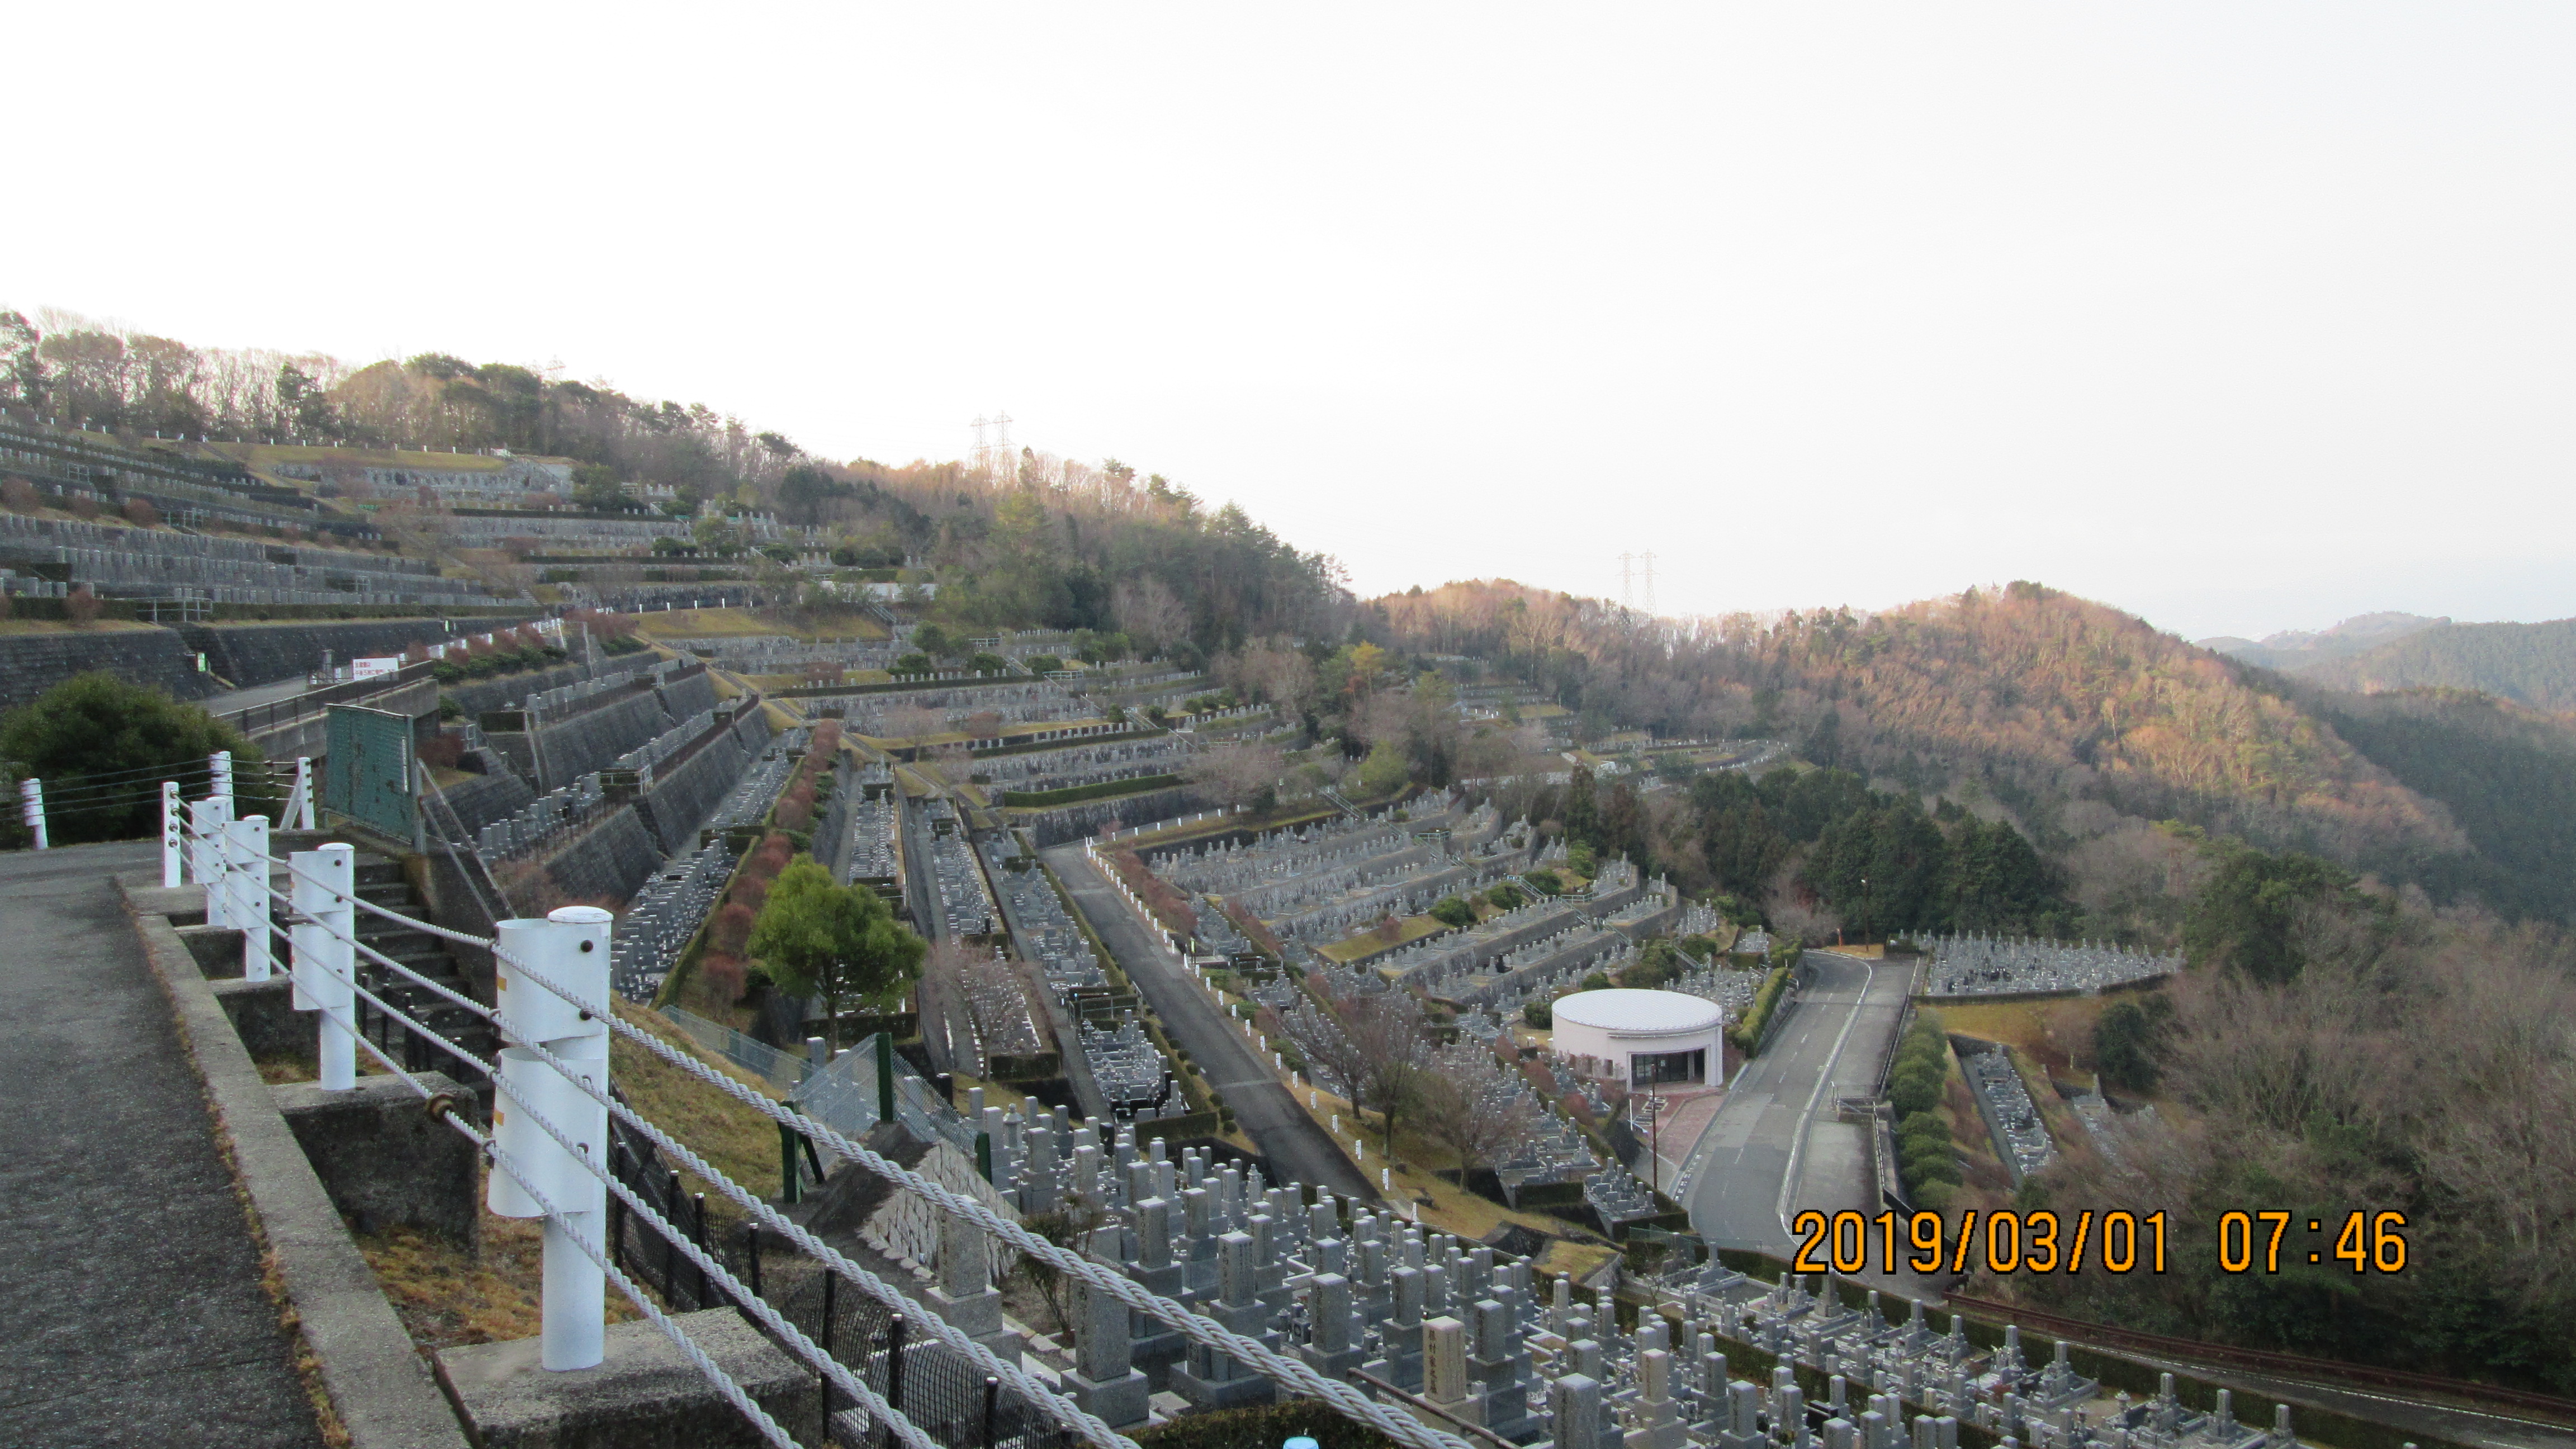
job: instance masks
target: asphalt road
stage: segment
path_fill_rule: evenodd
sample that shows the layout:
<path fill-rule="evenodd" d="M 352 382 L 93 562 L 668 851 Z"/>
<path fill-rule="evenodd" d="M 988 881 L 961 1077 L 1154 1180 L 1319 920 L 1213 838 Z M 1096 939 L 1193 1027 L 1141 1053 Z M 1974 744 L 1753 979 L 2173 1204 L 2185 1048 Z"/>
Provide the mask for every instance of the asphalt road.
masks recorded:
<path fill-rule="evenodd" d="M 1790 1005 L 1770 1048 L 1743 1070 L 1683 1165 L 1690 1178 L 1684 1197 L 1695 1229 L 1712 1244 L 1785 1254 L 1794 1244 L 1784 1224 L 1801 1209 L 1875 1208 L 1865 1128 L 1836 1121 L 1836 1098 L 1868 1094 L 1907 1000 L 1909 974 L 1850 957 L 1810 951 L 1815 981 Z"/>
<path fill-rule="evenodd" d="M 14 1446 L 145 1444 L 318 1446 L 321 1440 L 274 1306 L 261 1287 L 260 1257 L 231 1176 L 219 1156 L 202 1089 L 109 874 L 156 868 L 157 843 L 82 846 L 0 855 L 0 1020 L 0 1101 L 0 1200 L 9 1204 L 0 1237 L 0 1321 L 8 1325 L 9 1352 L 0 1359 L 0 1440 Z"/>
<path fill-rule="evenodd" d="M 1158 1015 L 1166 1032 L 1187 1051 L 1236 1113 L 1237 1120 L 1278 1172 L 1287 1178 L 1328 1187 L 1338 1195 L 1373 1200 L 1379 1196 L 1373 1184 L 1335 1146 L 1324 1128 L 1311 1119 L 1218 1007 L 1189 981 L 1076 844 L 1057 846 L 1040 852 L 1089 922 Z"/>

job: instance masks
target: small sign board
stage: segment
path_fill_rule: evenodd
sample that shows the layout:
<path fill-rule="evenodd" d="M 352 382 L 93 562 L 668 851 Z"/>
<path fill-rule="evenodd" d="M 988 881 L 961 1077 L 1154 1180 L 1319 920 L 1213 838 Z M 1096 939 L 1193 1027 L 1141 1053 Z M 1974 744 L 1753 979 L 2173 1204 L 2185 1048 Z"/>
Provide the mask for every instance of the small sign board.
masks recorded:
<path fill-rule="evenodd" d="M 399 656 L 358 657 L 351 661 L 352 679 L 363 679 L 393 675 L 399 672 L 401 661 Z"/>

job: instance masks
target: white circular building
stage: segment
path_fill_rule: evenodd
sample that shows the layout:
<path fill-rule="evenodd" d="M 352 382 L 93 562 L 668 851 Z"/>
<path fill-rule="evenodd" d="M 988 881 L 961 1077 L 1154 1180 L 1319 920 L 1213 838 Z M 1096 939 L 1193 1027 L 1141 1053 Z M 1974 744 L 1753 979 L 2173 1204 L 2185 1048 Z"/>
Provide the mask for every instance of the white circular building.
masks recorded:
<path fill-rule="evenodd" d="M 1569 994 L 1553 1002 L 1552 1050 L 1577 1073 L 1587 1078 L 1634 1088 L 1707 1086 L 1723 1071 L 1722 1033 L 1725 1022 L 1724 1009 L 1706 999 L 1662 990 L 1604 989 Z"/>

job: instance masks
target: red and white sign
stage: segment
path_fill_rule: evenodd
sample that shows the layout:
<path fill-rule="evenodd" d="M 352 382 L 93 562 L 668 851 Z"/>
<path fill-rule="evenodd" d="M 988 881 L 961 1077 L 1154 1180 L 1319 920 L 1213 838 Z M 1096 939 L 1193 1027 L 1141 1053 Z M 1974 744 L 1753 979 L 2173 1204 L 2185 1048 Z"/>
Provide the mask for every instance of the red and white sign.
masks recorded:
<path fill-rule="evenodd" d="M 397 674 L 401 664 L 399 656 L 358 657 L 351 662 L 352 679 L 362 679 Z"/>

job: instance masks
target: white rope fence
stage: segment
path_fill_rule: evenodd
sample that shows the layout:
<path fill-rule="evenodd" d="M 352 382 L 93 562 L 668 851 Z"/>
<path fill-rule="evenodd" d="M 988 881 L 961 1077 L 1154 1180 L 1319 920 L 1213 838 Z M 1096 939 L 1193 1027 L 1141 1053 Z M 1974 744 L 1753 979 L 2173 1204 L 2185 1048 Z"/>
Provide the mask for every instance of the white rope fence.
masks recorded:
<path fill-rule="evenodd" d="M 1115 1270 L 1039 1237 L 977 1201 L 903 1167 L 812 1118 L 794 1112 L 613 1014 L 606 995 L 608 913 L 574 906 L 541 920 L 503 922 L 498 938 L 471 935 L 408 916 L 356 896 L 350 846 L 328 846 L 281 860 L 267 853 L 265 818 L 232 819 L 229 792 L 182 805 L 175 781 L 165 785 L 164 882 L 176 885 L 180 870 L 207 887 L 209 923 L 243 928 L 245 977 L 268 978 L 272 932 L 289 938 L 298 1006 L 323 1015 L 321 1086 L 352 1087 L 359 1044 L 427 1097 L 427 1089 L 356 1032 L 349 1019 L 361 998 L 427 1043 L 487 1073 L 519 1112 L 495 1111 L 495 1132 L 484 1136 L 450 1112 L 443 1115 L 506 1167 L 490 1189 L 494 1211 L 547 1220 L 545 1317 L 553 1334 L 555 1300 L 569 1297 L 561 1335 L 600 1338 L 605 1274 L 642 1305 L 637 1288 L 605 1258 L 575 1220 L 591 1214 L 557 1206 L 575 1179 L 591 1197 L 602 1184 L 826 1379 L 915 1449 L 935 1449 L 935 1442 L 695 1245 L 604 1165 L 607 1120 L 617 1120 L 715 1188 L 750 1216 L 1099 1449 L 1134 1449 L 1134 1442 L 803 1229 L 607 1092 L 607 1040 L 612 1032 L 739 1102 L 1202 1345 L 1416 1449 L 1467 1449 L 1464 1442 L 1149 1290 Z M 494 954 L 501 1007 L 497 1012 L 362 943 L 353 929 L 357 910 Z M 509 1046 L 490 1064 L 357 984 L 353 962 L 359 954 L 500 1029 Z M 723 1393 L 776 1443 L 792 1443 L 666 1317 L 645 1309 Z M 592 1265 L 586 1292 L 557 1293 L 557 1260 L 578 1254 Z M 571 1115 L 597 1122 L 597 1147 L 565 1134 L 555 1119 Z M 291 890 L 279 893 L 266 880 L 269 866 L 286 866 Z M 270 918 L 272 899 L 292 912 L 285 927 Z M 569 973 L 586 991 L 561 984 L 555 973 Z"/>

